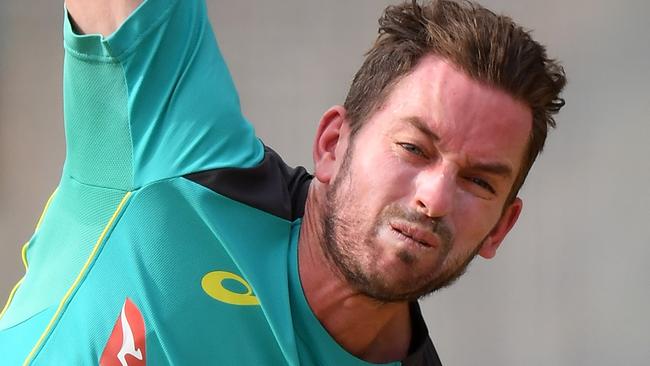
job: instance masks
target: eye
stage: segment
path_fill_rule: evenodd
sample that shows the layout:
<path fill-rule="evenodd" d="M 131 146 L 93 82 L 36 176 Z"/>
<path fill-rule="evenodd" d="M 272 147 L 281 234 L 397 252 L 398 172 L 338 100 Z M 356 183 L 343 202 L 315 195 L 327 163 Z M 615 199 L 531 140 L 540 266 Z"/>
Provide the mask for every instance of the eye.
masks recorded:
<path fill-rule="evenodd" d="M 425 156 L 424 152 L 418 147 L 415 145 L 408 143 L 397 143 L 400 147 L 409 153 L 419 156 Z"/>
<path fill-rule="evenodd" d="M 465 179 L 469 180 L 472 183 L 493 194 L 496 194 L 496 191 L 489 183 L 482 179 L 477 177 L 469 177 Z"/>

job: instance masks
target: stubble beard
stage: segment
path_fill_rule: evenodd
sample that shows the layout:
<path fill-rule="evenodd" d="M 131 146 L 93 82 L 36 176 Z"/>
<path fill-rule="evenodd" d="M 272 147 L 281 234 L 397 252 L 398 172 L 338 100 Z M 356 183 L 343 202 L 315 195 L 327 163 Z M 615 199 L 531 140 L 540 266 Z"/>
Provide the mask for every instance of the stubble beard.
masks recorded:
<path fill-rule="evenodd" d="M 331 267 L 345 279 L 347 283 L 360 293 L 380 302 L 387 303 L 410 301 L 415 301 L 452 284 L 465 272 L 469 264 L 478 253 L 483 241 L 471 252 L 455 258 L 447 258 L 453 242 L 453 235 L 442 219 L 431 229 L 441 240 L 439 259 L 430 271 L 411 281 L 397 285 L 390 281 L 386 272 L 374 267 L 372 252 L 378 250 L 374 241 L 378 228 L 390 218 L 398 218 L 417 223 L 421 226 L 423 221 L 431 223 L 431 219 L 417 213 L 407 212 L 396 206 L 387 207 L 372 225 L 370 232 L 359 234 L 359 229 L 364 227 L 362 217 L 346 217 L 346 206 L 353 205 L 353 197 L 343 184 L 351 185 L 351 159 L 350 147 L 343 158 L 340 173 L 327 191 L 322 220 L 324 235 L 321 245 Z M 400 251 L 395 254 L 404 265 L 411 265 L 419 260 L 407 251 Z M 448 263 L 443 263 L 446 258 Z"/>

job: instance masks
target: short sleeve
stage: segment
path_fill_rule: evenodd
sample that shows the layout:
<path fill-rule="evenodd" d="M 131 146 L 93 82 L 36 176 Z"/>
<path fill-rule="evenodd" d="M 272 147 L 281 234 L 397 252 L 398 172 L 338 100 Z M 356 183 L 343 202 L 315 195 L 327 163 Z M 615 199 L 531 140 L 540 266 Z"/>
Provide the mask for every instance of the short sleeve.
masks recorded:
<path fill-rule="evenodd" d="M 154 181 L 211 169 L 254 166 L 263 158 L 263 146 L 255 136 L 254 130 L 241 113 L 238 95 L 209 23 L 204 0 L 147 0 L 140 5 L 113 34 L 105 38 L 99 35 L 77 35 L 67 14 L 64 23 L 65 58 L 64 65 L 64 110 L 67 146 L 65 173 L 83 183 L 119 189 L 135 189 Z"/>

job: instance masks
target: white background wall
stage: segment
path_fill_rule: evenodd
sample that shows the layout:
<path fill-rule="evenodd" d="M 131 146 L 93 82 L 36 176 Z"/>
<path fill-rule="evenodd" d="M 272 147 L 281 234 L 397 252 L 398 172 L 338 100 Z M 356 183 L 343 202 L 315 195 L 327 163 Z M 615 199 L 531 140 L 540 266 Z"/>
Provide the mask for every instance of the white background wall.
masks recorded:
<path fill-rule="evenodd" d="M 522 193 L 526 207 L 519 223 L 494 260 L 477 260 L 459 283 L 428 298 L 424 304 L 425 315 L 442 360 L 448 365 L 650 365 L 650 19 L 650 3 L 645 0 L 546 0 L 485 0 L 484 5 L 508 14 L 533 30 L 535 38 L 548 45 L 550 54 L 562 60 L 570 79 L 565 95 L 568 104 L 558 118 L 559 129 L 551 133 L 547 146 Z M 342 102 L 349 82 L 376 34 L 376 19 L 388 0 L 316 1 L 209 0 L 211 16 L 241 95 L 243 108 L 265 142 L 283 154 L 290 163 L 311 166 L 310 149 L 317 120 L 329 105 Z M 61 2 L 4 0 L 0 4 L 0 296 L 2 304 L 13 284 L 23 275 L 19 249 L 33 229 L 44 202 L 57 184 L 64 156 L 61 102 L 61 31 L 62 9 Z"/>

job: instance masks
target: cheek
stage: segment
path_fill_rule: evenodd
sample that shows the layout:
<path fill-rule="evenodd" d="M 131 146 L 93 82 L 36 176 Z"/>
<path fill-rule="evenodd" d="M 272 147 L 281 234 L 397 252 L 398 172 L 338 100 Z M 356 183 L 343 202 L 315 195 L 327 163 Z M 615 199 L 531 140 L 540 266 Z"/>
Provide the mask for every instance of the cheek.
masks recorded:
<path fill-rule="evenodd" d="M 377 154 L 373 156 L 368 155 L 360 159 L 358 168 L 355 172 L 360 181 L 362 181 L 366 191 L 374 197 L 394 201 L 407 196 L 414 186 L 415 179 L 417 176 L 418 170 L 399 159 L 395 154 L 390 151 L 381 151 L 381 154 Z"/>
<path fill-rule="evenodd" d="M 456 241 L 458 244 L 475 246 L 486 237 L 496 224 L 500 216 L 501 210 L 494 204 L 469 195 L 465 192 L 461 192 L 456 201 L 456 206 L 453 215 L 453 220 L 456 231 Z"/>

